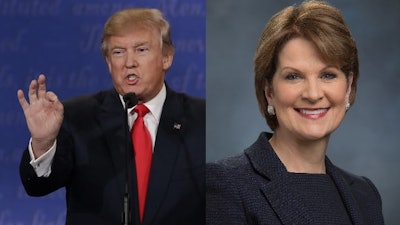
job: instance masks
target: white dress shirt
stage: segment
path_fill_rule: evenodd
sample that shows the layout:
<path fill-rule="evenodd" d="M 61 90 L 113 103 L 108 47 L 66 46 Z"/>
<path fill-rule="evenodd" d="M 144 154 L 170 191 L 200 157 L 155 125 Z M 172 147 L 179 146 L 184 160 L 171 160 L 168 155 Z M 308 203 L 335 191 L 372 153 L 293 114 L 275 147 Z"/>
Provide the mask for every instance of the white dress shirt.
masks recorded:
<path fill-rule="evenodd" d="M 163 86 L 159 93 L 152 99 L 143 104 L 151 111 L 144 116 L 144 122 L 146 126 L 149 131 L 152 141 L 152 148 L 154 153 L 154 148 L 157 131 L 162 111 L 163 105 L 165 101 L 166 97 L 166 87 L 164 83 Z M 31 141 L 32 143 L 32 137 L 29 142 L 28 148 L 31 159 L 30 163 L 34 169 L 38 177 L 48 177 L 51 172 L 51 166 L 56 150 L 57 140 L 53 145 L 46 153 L 36 159 L 35 159 L 32 148 Z M 138 114 L 134 113 L 132 114 L 130 113 L 133 108 L 128 109 L 128 121 L 129 129 L 131 129 L 136 118 Z M 125 105 L 123 100 L 123 96 L 120 95 L 121 104 Z"/>

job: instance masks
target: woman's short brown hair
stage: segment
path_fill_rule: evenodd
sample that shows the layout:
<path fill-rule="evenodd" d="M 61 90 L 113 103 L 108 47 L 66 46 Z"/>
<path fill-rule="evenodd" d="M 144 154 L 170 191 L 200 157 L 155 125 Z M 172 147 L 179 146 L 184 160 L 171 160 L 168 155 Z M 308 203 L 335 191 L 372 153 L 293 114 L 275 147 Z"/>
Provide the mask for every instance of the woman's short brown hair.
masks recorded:
<path fill-rule="evenodd" d="M 268 114 L 267 109 L 268 104 L 264 92 L 266 85 L 272 86 L 273 77 L 276 71 L 278 56 L 284 45 L 290 40 L 297 37 L 302 37 L 314 43 L 324 61 L 334 65 L 341 69 L 347 77 L 353 75 L 353 80 L 349 99 L 349 103 L 353 105 L 356 95 L 357 80 L 359 75 L 358 55 L 356 44 L 348 28 L 345 23 L 340 11 L 336 8 L 323 1 L 306 1 L 298 6 L 290 6 L 284 9 L 273 16 L 266 25 L 260 37 L 254 60 L 255 84 L 256 94 L 260 110 L 272 130 L 276 129 L 278 125 L 277 117 Z"/>
<path fill-rule="evenodd" d="M 107 57 L 108 53 L 108 41 L 109 37 L 116 35 L 120 35 L 124 33 L 130 26 L 135 25 L 159 29 L 162 37 L 162 48 L 164 53 L 174 54 L 174 47 L 170 35 L 170 26 L 167 20 L 165 20 L 162 14 L 158 9 L 138 8 L 129 8 L 117 12 L 110 17 L 106 22 L 104 26 L 104 29 L 101 41 L 101 50 L 104 57 Z"/>

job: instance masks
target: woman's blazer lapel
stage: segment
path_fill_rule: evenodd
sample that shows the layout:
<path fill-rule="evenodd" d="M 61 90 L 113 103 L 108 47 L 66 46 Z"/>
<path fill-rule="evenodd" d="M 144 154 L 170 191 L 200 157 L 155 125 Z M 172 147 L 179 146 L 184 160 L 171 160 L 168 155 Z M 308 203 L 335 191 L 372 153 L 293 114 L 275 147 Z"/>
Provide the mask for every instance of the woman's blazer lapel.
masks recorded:
<path fill-rule="evenodd" d="M 351 186 L 353 185 L 353 179 L 350 177 L 347 179 L 344 178 L 343 174 L 340 169 L 333 165 L 330 160 L 326 157 L 326 168 L 327 172 L 332 178 L 341 196 L 348 213 L 354 225 L 358 225 L 365 224 L 363 221 L 361 211 L 357 203 L 351 190 Z"/>
<path fill-rule="evenodd" d="M 267 182 L 258 182 L 260 186 L 260 190 L 265 197 L 265 199 L 270 205 L 282 223 L 283 224 L 316 224 L 309 217 L 310 214 L 307 209 L 307 206 L 303 204 L 301 200 L 294 193 L 298 192 L 295 186 L 290 183 L 290 179 L 286 179 L 287 173 L 286 169 L 275 153 L 269 146 L 267 143 L 269 138 L 266 133 L 262 133 L 254 144 L 244 151 L 246 155 L 247 155 L 256 175 L 257 174 L 261 175 Z"/>
<path fill-rule="evenodd" d="M 309 214 L 307 206 L 302 203 L 295 193 L 298 191 L 294 185 L 290 183 L 290 179 L 286 179 L 288 174 L 286 169 L 279 159 L 272 148 L 267 144 L 270 137 L 267 133 L 262 133 L 256 142 L 245 151 L 245 153 L 248 157 L 251 165 L 255 173 L 261 175 L 265 179 L 264 182 L 258 182 L 260 186 L 260 190 L 275 212 L 283 224 L 315 224 L 308 216 Z M 327 173 L 331 176 L 339 191 L 353 224 L 363 224 L 363 218 L 360 210 L 351 190 L 351 186 L 353 183 L 351 177 L 344 178 L 343 173 L 326 158 Z"/>

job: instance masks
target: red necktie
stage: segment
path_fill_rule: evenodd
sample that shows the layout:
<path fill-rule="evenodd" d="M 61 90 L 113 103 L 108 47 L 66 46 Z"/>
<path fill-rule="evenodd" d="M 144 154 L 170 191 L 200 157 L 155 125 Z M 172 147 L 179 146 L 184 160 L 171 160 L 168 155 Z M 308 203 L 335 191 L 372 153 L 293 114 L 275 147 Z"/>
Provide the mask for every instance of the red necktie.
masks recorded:
<path fill-rule="evenodd" d="M 142 223 L 143 217 L 147 191 L 152 158 L 152 143 L 150 134 L 144 123 L 143 117 L 150 111 L 146 106 L 142 104 L 138 104 L 133 110 L 137 113 L 137 117 L 135 121 L 131 130 L 131 133 L 134 151 L 136 167 L 137 183 L 139 206 L 140 220 Z"/>

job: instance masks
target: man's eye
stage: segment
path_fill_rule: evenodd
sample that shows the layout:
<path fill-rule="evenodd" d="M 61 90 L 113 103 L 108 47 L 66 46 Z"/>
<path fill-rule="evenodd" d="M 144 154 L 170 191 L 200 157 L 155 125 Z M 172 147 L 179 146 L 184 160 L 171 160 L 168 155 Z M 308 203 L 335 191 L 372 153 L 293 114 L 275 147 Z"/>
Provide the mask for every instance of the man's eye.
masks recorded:
<path fill-rule="evenodd" d="M 112 55 L 117 56 L 119 56 L 123 54 L 125 52 L 122 50 L 113 50 L 112 53 Z"/>
<path fill-rule="evenodd" d="M 136 49 L 138 50 L 136 51 L 140 52 L 144 52 L 148 50 L 148 48 L 141 47 Z"/>

